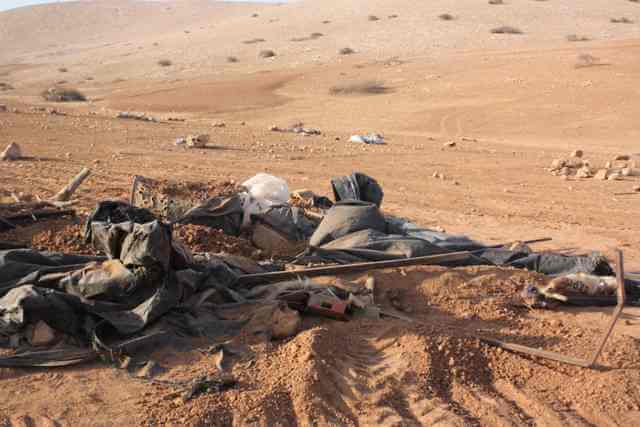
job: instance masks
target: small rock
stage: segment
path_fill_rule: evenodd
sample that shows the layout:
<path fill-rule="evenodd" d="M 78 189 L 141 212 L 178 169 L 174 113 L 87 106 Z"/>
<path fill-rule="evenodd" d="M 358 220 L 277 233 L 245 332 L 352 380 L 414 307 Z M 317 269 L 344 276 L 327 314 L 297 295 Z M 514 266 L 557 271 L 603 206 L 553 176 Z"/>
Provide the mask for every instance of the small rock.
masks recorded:
<path fill-rule="evenodd" d="M 616 155 L 613 160 L 616 161 L 628 161 L 630 160 L 630 156 L 628 155 Z"/>
<path fill-rule="evenodd" d="M 605 167 L 606 169 L 610 169 L 612 167 L 612 163 L 609 161 L 605 163 Z"/>
<path fill-rule="evenodd" d="M 551 164 L 551 168 L 554 170 L 558 170 L 564 167 L 566 163 L 566 160 L 562 159 L 554 159 Z"/>
<path fill-rule="evenodd" d="M 186 146 L 189 148 L 204 148 L 209 141 L 209 135 L 203 134 L 199 134 L 201 135 L 188 135 L 186 138 Z"/>
<path fill-rule="evenodd" d="M 300 315 L 297 311 L 290 309 L 285 305 L 284 305 L 277 308 L 273 313 L 272 317 L 271 334 L 272 338 L 278 339 L 281 338 L 285 338 L 293 336 L 297 333 L 301 325 L 301 319 Z"/>
<path fill-rule="evenodd" d="M 182 138 L 177 138 L 175 142 L 173 143 L 177 146 L 180 146 L 186 144 L 186 139 L 181 137 Z"/>
<path fill-rule="evenodd" d="M 622 179 L 622 175 L 618 172 L 613 172 L 607 176 L 607 180 L 618 180 Z"/>
<path fill-rule="evenodd" d="M 153 361 L 148 361 L 135 375 L 139 378 L 143 378 L 150 379 L 165 371 L 157 362 Z"/>
<path fill-rule="evenodd" d="M 640 185 L 637 185 L 633 187 L 632 190 L 635 192 L 640 192 Z"/>
<path fill-rule="evenodd" d="M 593 177 L 593 172 L 590 167 L 586 166 L 583 166 L 583 167 L 577 170 L 576 175 L 577 178 L 589 178 Z"/>
<path fill-rule="evenodd" d="M 56 333 L 48 324 L 43 321 L 38 321 L 34 326 L 32 334 L 29 339 L 31 345 L 35 347 L 48 346 L 54 343 L 56 339 Z"/>
<path fill-rule="evenodd" d="M 6 148 L 0 155 L 0 159 L 4 161 L 12 161 L 20 159 L 22 156 L 22 151 L 20 146 L 16 143 L 10 143 Z"/>
<path fill-rule="evenodd" d="M 72 155 L 70 152 L 66 152 L 68 153 L 65 153 L 65 158 L 67 159 L 71 159 Z"/>
<path fill-rule="evenodd" d="M 226 126 L 225 122 L 219 121 L 215 122 L 213 124 L 214 129 L 215 128 L 222 128 Z"/>
<path fill-rule="evenodd" d="M 442 145 L 445 147 L 455 147 L 457 145 L 455 141 L 450 141 L 445 143 Z"/>
<path fill-rule="evenodd" d="M 606 180 L 608 176 L 609 172 L 609 170 L 607 169 L 600 169 L 595 173 L 594 178 L 597 179 L 602 180 Z"/>
<path fill-rule="evenodd" d="M 578 158 L 582 158 L 583 156 L 583 151 L 581 150 L 575 150 L 569 155 L 572 157 Z"/>

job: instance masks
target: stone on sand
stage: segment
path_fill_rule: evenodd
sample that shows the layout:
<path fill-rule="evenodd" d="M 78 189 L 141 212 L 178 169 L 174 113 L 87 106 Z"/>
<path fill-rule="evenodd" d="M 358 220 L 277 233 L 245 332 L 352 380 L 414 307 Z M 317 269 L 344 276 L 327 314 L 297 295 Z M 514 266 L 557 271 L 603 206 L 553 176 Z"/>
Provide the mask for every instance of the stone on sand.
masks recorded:
<path fill-rule="evenodd" d="M 204 134 L 201 134 L 197 135 L 188 135 L 186 138 L 186 146 L 189 148 L 204 148 L 208 142 L 209 140 L 209 135 Z"/>
<path fill-rule="evenodd" d="M 577 170 L 576 175 L 577 178 L 589 178 L 593 177 L 593 173 L 592 169 L 588 166 L 584 166 Z"/>
<path fill-rule="evenodd" d="M 581 150 L 574 150 L 570 155 L 570 157 L 581 158 L 583 157 L 583 151 Z"/>
<path fill-rule="evenodd" d="M 35 347 L 48 346 L 54 343 L 56 339 L 56 334 L 54 330 L 46 323 L 41 320 L 34 325 L 32 334 L 29 338 L 30 344 Z"/>
<path fill-rule="evenodd" d="M 604 180 L 606 180 L 608 176 L 609 172 L 609 170 L 607 169 L 599 169 L 594 176 L 595 179 Z"/>
<path fill-rule="evenodd" d="M 20 159 L 22 156 L 22 151 L 20 146 L 16 143 L 10 143 L 0 155 L 0 159 L 4 161 L 12 161 Z"/>
<path fill-rule="evenodd" d="M 277 339 L 285 338 L 293 336 L 297 333 L 301 325 L 301 318 L 298 312 L 289 308 L 285 304 L 275 309 L 272 315 L 271 334 L 272 338 Z"/>

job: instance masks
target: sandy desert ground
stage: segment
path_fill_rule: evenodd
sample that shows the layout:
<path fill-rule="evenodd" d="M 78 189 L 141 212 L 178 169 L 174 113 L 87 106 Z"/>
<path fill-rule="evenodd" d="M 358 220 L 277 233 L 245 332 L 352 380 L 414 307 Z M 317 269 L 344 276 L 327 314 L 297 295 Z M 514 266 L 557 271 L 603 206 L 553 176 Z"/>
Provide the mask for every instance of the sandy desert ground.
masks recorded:
<path fill-rule="evenodd" d="M 640 179 L 602 180 L 554 176 L 548 170 L 552 161 L 578 149 L 598 168 L 617 155 L 640 155 L 640 3 L 626 0 L 509 0 L 493 5 L 484 0 L 445 1 L 307 0 L 277 5 L 197 1 L 143 2 L 118 0 L 77 2 L 24 8 L 0 13 L 0 84 L 0 101 L 9 111 L 0 113 L 0 146 L 16 141 L 31 159 L 0 164 L 0 191 L 49 196 L 85 165 L 94 173 L 79 191 L 80 211 L 86 213 L 103 197 L 127 197 L 133 175 L 194 181 L 241 181 L 262 171 L 286 178 L 291 188 L 307 188 L 330 195 L 330 178 L 358 170 L 377 178 L 385 191 L 384 210 L 426 226 L 435 226 L 491 243 L 546 237 L 554 239 L 535 248 L 578 253 L 624 249 L 628 271 L 640 271 L 640 193 L 632 194 Z M 137 381 L 114 369 L 99 364 L 46 371 L 0 369 L 0 425 L 637 425 L 640 414 L 640 311 L 628 307 L 605 351 L 600 369 L 587 370 L 510 354 L 479 343 L 481 333 L 577 355 L 587 355 L 605 325 L 611 309 L 529 311 L 513 308 L 508 302 L 518 283 L 533 279 L 525 272 L 491 269 L 416 268 L 378 272 L 382 295 L 400 286 L 416 323 L 392 320 L 340 322 L 306 319 L 301 334 L 284 342 L 249 342 L 256 356 L 232 367 L 241 387 L 178 405 L 171 390 Z M 216 370 L 201 352 L 171 350 L 153 353 L 172 379 Z M 39 94 L 54 85 L 78 88 L 89 98 L 87 103 L 47 103 Z M 210 133 L 211 149 L 189 150 L 173 145 L 176 138 L 192 133 Z M 300 122 L 323 131 L 321 137 L 270 132 L 271 125 L 284 127 Z M 388 144 L 368 147 L 347 142 L 352 133 L 383 133 Z M 368 83 L 383 85 L 382 93 L 331 94 L 331 88 Z M 163 120 L 160 124 L 114 119 L 118 111 L 139 111 Z M 503 26 L 518 28 L 523 34 L 492 34 L 491 29 Z M 259 52 L 273 49 L 275 57 L 261 59 Z M 349 47 L 356 53 L 341 56 L 338 50 Z M 49 114 L 51 107 L 67 115 Z M 570 34 L 587 40 L 569 41 Z M 625 17 L 630 23 L 610 22 Z"/>

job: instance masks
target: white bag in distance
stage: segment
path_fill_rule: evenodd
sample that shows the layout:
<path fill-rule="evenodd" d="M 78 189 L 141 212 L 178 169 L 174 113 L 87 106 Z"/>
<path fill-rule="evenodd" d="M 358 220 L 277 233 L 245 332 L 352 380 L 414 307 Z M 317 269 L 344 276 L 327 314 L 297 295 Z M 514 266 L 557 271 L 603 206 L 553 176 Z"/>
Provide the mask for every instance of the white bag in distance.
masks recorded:
<path fill-rule="evenodd" d="M 259 173 L 242 184 L 247 190 L 247 196 L 244 201 L 243 210 L 244 208 L 243 227 L 250 225 L 250 216 L 253 214 L 258 214 L 266 212 L 272 206 L 286 204 L 290 196 L 287 182 L 280 178 L 264 173 Z"/>

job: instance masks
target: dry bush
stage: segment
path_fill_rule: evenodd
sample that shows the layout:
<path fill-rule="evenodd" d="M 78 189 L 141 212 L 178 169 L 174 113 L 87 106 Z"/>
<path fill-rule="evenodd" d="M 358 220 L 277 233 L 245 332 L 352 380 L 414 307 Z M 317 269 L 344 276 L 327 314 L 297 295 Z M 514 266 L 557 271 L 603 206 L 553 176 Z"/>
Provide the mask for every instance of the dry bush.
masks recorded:
<path fill-rule="evenodd" d="M 377 21 L 380 19 L 377 16 L 373 15 L 369 15 L 367 19 L 370 21 Z"/>
<path fill-rule="evenodd" d="M 321 24 L 328 24 L 332 22 L 329 20 L 325 20 L 321 22 L 323 23 Z"/>
<path fill-rule="evenodd" d="M 47 101 L 52 102 L 81 102 L 86 101 L 86 96 L 76 89 L 70 88 L 53 87 L 47 90 L 42 93 L 42 97 Z"/>
<path fill-rule="evenodd" d="M 590 38 L 589 38 L 585 36 L 581 36 L 574 34 L 569 34 L 571 35 L 567 35 L 566 39 L 570 42 L 583 42 L 590 41 Z"/>
<path fill-rule="evenodd" d="M 632 24 L 634 21 L 630 19 L 625 17 L 620 17 L 622 18 L 611 18 L 610 21 L 612 23 L 619 23 L 628 24 Z"/>
<path fill-rule="evenodd" d="M 364 81 L 362 82 L 354 82 L 337 85 L 330 88 L 329 93 L 332 95 L 345 95 L 360 94 L 367 95 L 384 94 L 390 90 L 381 82 L 377 81 Z"/>
<path fill-rule="evenodd" d="M 504 1 L 502 0 L 490 0 L 487 2 L 491 5 L 503 5 L 504 3 Z"/>
<path fill-rule="evenodd" d="M 294 38 L 290 39 L 290 40 L 294 42 L 299 42 L 312 40 L 317 39 L 323 36 L 324 35 L 323 33 L 315 32 L 313 33 L 309 35 L 311 36 Z"/>
<path fill-rule="evenodd" d="M 162 59 L 158 61 L 157 64 L 163 67 L 168 67 L 172 65 L 173 64 L 171 60 L 166 59 Z"/>
<path fill-rule="evenodd" d="M 491 29 L 491 33 L 496 34 L 523 34 L 523 32 L 519 29 L 515 27 L 509 26 L 502 26 L 495 28 Z"/>
<path fill-rule="evenodd" d="M 356 51 L 349 47 L 344 47 L 339 50 L 339 54 L 342 55 L 350 55 L 356 53 L 354 52 Z"/>
<path fill-rule="evenodd" d="M 601 63 L 600 59 L 590 54 L 580 54 L 577 59 L 577 63 L 575 64 L 575 68 L 584 68 L 596 66 L 607 65 L 606 63 Z"/>
<path fill-rule="evenodd" d="M 65 67 L 62 67 L 58 68 L 58 70 L 59 72 L 64 73 L 68 72 L 68 69 Z"/>
<path fill-rule="evenodd" d="M 259 52 L 259 57 L 264 58 L 268 58 L 275 57 L 276 55 L 276 53 L 272 50 L 263 50 Z"/>
<path fill-rule="evenodd" d="M 234 63 L 238 62 L 238 58 L 234 56 L 228 56 L 226 59 L 227 62 L 230 63 Z"/>
<path fill-rule="evenodd" d="M 12 90 L 15 88 L 9 84 L 4 82 L 0 82 L 0 91 L 7 91 Z"/>
<path fill-rule="evenodd" d="M 243 41 L 242 43 L 247 44 L 254 44 L 264 42 L 267 40 L 260 38 L 253 38 L 255 39 L 251 39 Z"/>
<path fill-rule="evenodd" d="M 388 16 L 388 19 L 393 19 L 398 18 L 398 15 L 396 14 L 392 14 Z"/>
<path fill-rule="evenodd" d="M 449 21 L 456 19 L 455 18 L 453 15 L 446 13 L 442 14 L 441 14 L 437 17 L 442 20 Z"/>

